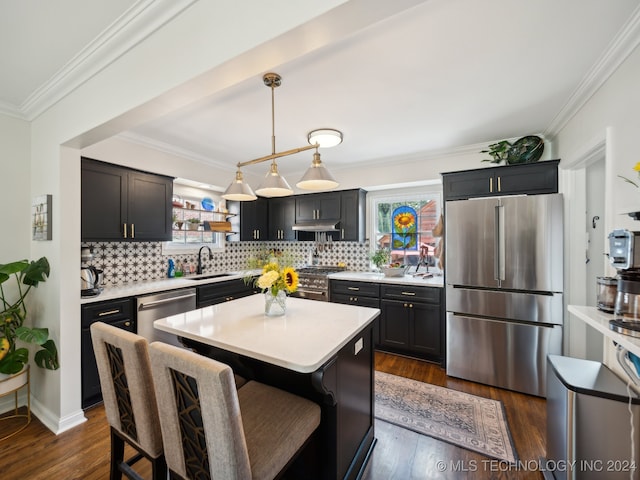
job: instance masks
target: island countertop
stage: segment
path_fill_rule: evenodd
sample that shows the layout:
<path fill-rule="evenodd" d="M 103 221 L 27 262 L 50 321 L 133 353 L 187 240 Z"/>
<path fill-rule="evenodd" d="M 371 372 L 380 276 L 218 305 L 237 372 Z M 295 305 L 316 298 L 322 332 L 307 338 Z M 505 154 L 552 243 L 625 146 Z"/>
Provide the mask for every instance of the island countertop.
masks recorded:
<path fill-rule="evenodd" d="M 368 326 L 380 313 L 380 309 L 316 301 L 291 297 L 287 299 L 287 308 L 285 316 L 271 317 L 264 315 L 264 294 L 257 294 L 235 300 L 168 317 L 154 322 L 155 328 L 202 343 L 302 373 L 309 373 L 315 371 L 328 361 L 344 346 Z"/>

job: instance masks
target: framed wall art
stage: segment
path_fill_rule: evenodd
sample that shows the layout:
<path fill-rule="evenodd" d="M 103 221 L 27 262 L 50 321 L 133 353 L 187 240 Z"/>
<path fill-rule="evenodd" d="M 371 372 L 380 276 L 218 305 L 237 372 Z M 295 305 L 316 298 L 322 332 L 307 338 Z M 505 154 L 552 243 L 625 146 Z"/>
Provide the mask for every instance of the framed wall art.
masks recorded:
<path fill-rule="evenodd" d="M 34 197 L 32 204 L 32 239 L 35 241 L 44 241 L 52 239 L 52 195 L 43 195 Z"/>

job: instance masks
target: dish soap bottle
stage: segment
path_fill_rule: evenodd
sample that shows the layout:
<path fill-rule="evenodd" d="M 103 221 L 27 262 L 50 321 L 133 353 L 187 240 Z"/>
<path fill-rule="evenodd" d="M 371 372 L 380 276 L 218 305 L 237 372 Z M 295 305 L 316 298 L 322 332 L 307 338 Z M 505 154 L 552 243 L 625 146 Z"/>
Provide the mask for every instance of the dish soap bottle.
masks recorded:
<path fill-rule="evenodd" d="M 168 278 L 174 278 L 175 276 L 175 267 L 174 260 L 170 258 L 168 261 Z"/>

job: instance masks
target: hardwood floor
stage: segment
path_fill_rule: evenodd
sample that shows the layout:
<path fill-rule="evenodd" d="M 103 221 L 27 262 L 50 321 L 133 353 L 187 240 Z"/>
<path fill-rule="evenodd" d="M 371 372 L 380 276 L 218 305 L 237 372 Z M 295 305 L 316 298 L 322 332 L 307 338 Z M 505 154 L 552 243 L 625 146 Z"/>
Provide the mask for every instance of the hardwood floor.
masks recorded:
<path fill-rule="evenodd" d="M 443 369 L 434 364 L 383 353 L 376 353 L 376 369 L 382 371 L 501 401 L 504 405 L 508 422 L 520 461 L 518 466 L 510 468 L 479 454 L 379 421 L 375 424 L 377 443 L 364 476 L 364 480 L 413 479 L 510 479 L 523 480 L 543 478 L 538 466 L 538 459 L 545 455 L 546 409 L 545 400 L 538 398 L 447 377 Z M 103 407 L 99 406 L 85 411 L 89 421 L 56 437 L 35 418 L 23 432 L 0 443 L 0 470 L 3 480 L 73 479 L 100 480 L 109 478 L 109 462 L 110 450 L 108 430 Z M 148 477 L 150 473 L 149 463 L 142 459 L 135 468 Z M 0 438 L 11 425 L 8 420 L 0 423 Z"/>

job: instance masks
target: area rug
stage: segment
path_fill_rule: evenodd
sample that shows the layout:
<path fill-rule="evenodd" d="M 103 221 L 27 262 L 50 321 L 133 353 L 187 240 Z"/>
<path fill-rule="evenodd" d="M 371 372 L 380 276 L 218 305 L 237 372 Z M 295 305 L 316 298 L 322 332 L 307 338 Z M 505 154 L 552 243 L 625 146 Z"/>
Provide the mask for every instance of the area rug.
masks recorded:
<path fill-rule="evenodd" d="M 375 417 L 381 420 L 485 455 L 514 464 L 517 460 L 517 454 L 514 448 L 503 407 L 501 402 L 381 372 L 375 371 Z"/>

